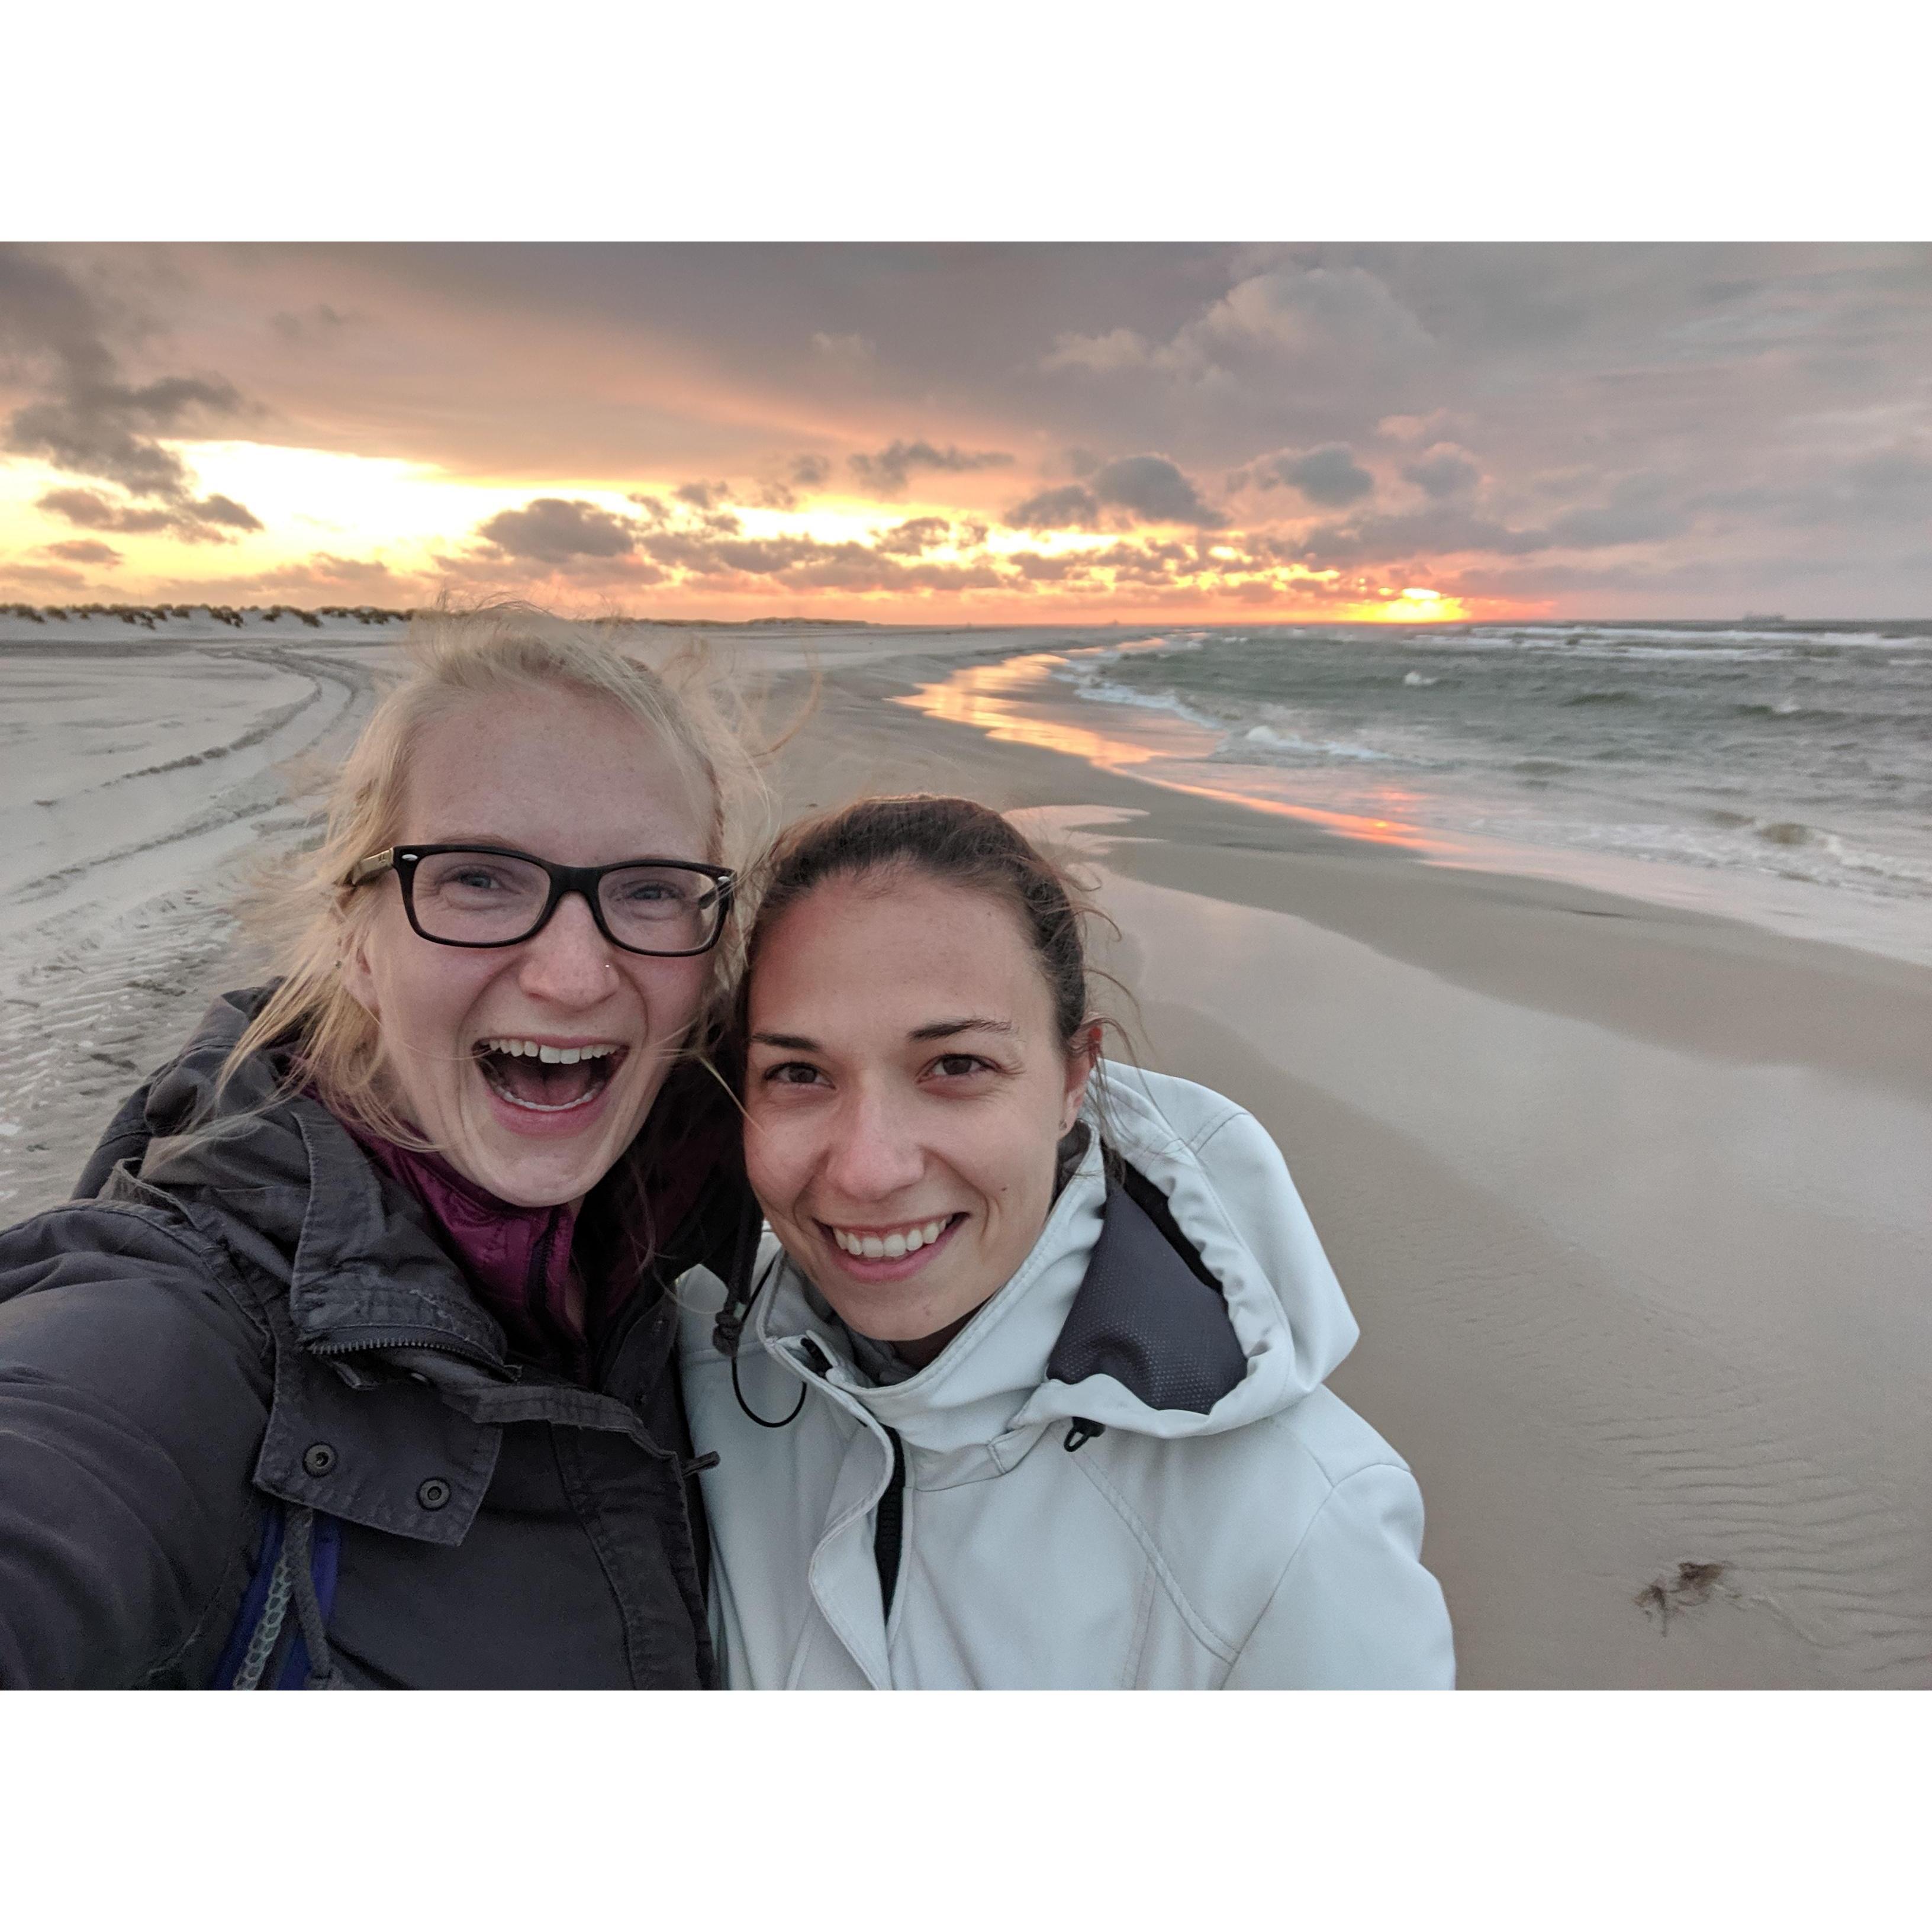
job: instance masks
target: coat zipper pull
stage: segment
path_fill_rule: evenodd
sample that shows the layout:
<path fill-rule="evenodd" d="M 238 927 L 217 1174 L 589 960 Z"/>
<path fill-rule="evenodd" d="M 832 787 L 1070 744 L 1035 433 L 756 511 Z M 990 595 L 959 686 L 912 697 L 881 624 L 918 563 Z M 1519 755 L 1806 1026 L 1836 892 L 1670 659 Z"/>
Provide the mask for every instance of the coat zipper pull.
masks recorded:
<path fill-rule="evenodd" d="M 687 1478 L 717 1467 L 721 1460 L 718 1451 L 710 1451 L 697 1456 L 682 1463 L 681 1474 Z"/>
<path fill-rule="evenodd" d="M 1064 1448 L 1070 1454 L 1076 1452 L 1085 1442 L 1105 1432 L 1106 1424 L 1077 1416 L 1072 1420 L 1064 1441 Z"/>

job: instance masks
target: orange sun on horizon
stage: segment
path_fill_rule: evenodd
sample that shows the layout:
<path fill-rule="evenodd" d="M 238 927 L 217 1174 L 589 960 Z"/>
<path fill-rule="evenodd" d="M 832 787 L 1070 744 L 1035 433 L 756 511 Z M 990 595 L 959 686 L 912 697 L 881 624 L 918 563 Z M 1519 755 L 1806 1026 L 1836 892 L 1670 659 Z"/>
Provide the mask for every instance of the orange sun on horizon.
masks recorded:
<path fill-rule="evenodd" d="M 1370 621 L 1397 623 L 1462 622 L 1471 614 L 1465 601 L 1424 586 L 1409 586 L 1385 596 L 1385 600 L 1365 608 L 1365 614 Z"/>

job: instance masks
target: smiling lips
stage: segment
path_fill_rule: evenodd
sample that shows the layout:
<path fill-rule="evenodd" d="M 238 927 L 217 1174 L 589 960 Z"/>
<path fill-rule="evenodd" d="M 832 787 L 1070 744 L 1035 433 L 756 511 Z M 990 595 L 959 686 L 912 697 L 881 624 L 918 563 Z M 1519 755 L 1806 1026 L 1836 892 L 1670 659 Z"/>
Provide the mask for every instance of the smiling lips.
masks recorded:
<path fill-rule="evenodd" d="M 920 1223 L 904 1224 L 890 1228 L 854 1229 L 821 1222 L 821 1227 L 842 1252 L 854 1259 L 865 1261 L 897 1261 L 938 1244 L 964 1216 L 958 1214 L 935 1217 Z"/>
<path fill-rule="evenodd" d="M 494 1095 L 511 1107 L 534 1114 L 557 1115 L 590 1107 L 602 1096 L 629 1049 L 613 1041 L 546 1042 L 518 1036 L 496 1036 L 479 1041 L 476 1049 L 479 1069 Z"/>

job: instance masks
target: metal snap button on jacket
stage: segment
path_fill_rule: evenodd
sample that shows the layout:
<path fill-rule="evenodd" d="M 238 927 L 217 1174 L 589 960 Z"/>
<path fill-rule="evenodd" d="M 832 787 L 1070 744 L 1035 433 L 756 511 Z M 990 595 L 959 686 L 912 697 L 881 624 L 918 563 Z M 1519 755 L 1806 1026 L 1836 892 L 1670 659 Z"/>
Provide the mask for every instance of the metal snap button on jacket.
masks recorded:
<path fill-rule="evenodd" d="M 304 1453 L 302 1463 L 304 1471 L 313 1477 L 320 1478 L 326 1475 L 332 1470 L 337 1461 L 337 1452 L 327 1443 L 318 1442 L 310 1445 Z"/>
<path fill-rule="evenodd" d="M 417 1492 L 419 1503 L 423 1508 L 431 1510 L 439 1510 L 449 1501 L 452 1492 L 448 1482 L 440 1478 L 432 1478 L 423 1481 Z"/>

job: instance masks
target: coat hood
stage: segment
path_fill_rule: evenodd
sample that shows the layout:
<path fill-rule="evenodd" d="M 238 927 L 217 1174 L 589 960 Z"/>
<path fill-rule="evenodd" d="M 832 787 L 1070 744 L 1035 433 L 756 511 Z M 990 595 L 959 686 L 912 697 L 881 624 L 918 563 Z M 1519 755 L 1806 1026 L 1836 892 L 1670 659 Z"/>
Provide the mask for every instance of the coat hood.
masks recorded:
<path fill-rule="evenodd" d="M 502 1328 L 462 1284 L 426 1210 L 404 1186 L 382 1175 L 342 1124 L 318 1100 L 279 1092 L 284 1069 L 274 1053 L 254 1054 L 224 1086 L 220 1076 L 230 1052 L 274 989 L 266 986 L 224 994 L 214 1001 L 183 1052 L 124 1102 L 82 1172 L 76 1198 L 96 1196 L 109 1190 L 116 1168 L 164 1186 L 188 1203 L 204 1195 L 218 1210 L 223 1237 L 269 1277 L 288 1282 L 290 1311 L 302 1343 L 326 1352 L 379 1345 L 440 1348 L 501 1370 L 506 1341 Z"/>
<path fill-rule="evenodd" d="M 754 1316 L 752 1334 L 785 1366 L 928 1451 L 988 1451 L 996 1463 L 1022 1454 L 1046 1426 L 1076 1418 L 1144 1436 L 1172 1438 L 1222 1433 L 1286 1409 L 1318 1387 L 1354 1345 L 1358 1330 L 1278 1150 L 1257 1122 L 1232 1102 L 1186 1081 L 1106 1063 L 1086 1112 L 1089 1142 L 1025 1263 L 932 1363 L 905 1380 L 879 1386 L 856 1369 L 838 1325 L 794 1267 L 774 1253 L 772 1286 Z M 1127 1171 L 1110 1181 L 1101 1138 Z"/>
<path fill-rule="evenodd" d="M 568 1210 L 524 1209 L 498 1201 L 438 1160 L 362 1142 L 318 1100 L 284 1091 L 285 1062 L 273 1049 L 251 1055 L 224 1085 L 220 1072 L 238 1040 L 274 991 L 271 986 L 224 994 L 212 1004 L 185 1049 L 124 1102 L 83 1170 L 76 1198 L 94 1198 L 108 1189 L 117 1167 L 190 1201 L 200 1196 L 217 1204 L 224 1238 L 288 1290 L 290 1310 L 301 1342 L 326 1354 L 371 1348 L 439 1349 L 502 1374 L 513 1346 L 535 1357 L 532 1316 L 517 1295 L 539 1263 L 553 1290 L 572 1265 L 573 1234 L 584 1224 L 600 1239 L 610 1232 L 622 1204 L 607 1204 L 599 1185 L 580 1216 Z M 676 1223 L 651 1256 L 650 1273 L 664 1281 L 700 1261 L 735 1279 L 748 1266 L 756 1210 L 731 1162 L 652 1197 Z M 712 1144 L 707 1122 L 684 1137 L 695 1157 Z M 597 1312 L 608 1317 L 617 1299 L 609 1296 Z"/>

